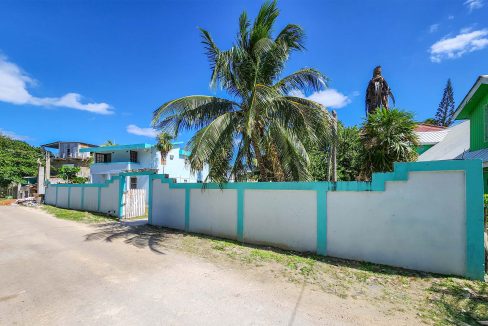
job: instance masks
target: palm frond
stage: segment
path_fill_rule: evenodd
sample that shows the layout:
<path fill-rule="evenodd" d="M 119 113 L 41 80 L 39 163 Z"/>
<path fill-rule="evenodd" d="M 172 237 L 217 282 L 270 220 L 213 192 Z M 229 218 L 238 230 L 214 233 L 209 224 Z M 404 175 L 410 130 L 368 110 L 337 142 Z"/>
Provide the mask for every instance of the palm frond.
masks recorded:
<path fill-rule="evenodd" d="M 292 91 L 299 90 L 305 93 L 311 91 L 319 91 L 327 87 L 328 83 L 328 78 L 319 71 L 315 69 L 311 68 L 303 68 L 287 76 L 276 82 L 274 86 L 278 89 L 284 94 L 288 94 Z"/>
<path fill-rule="evenodd" d="M 187 130 L 191 130 L 201 128 L 206 126 L 216 118 L 225 113 L 237 110 L 239 106 L 238 103 L 225 99 L 209 96 L 197 95 L 180 98 L 167 102 L 153 112 L 152 126 L 156 128 L 167 132 L 174 136 L 179 133 L 180 129 Z"/>

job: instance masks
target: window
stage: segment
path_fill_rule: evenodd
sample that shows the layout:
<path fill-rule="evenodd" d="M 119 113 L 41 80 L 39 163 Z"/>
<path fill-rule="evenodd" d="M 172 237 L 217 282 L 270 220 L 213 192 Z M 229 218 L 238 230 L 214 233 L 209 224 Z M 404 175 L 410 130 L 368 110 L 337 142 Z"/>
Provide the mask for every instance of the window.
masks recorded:
<path fill-rule="evenodd" d="M 174 155 L 170 155 L 170 160 L 173 160 L 174 159 Z"/>
<path fill-rule="evenodd" d="M 138 152 L 136 151 L 130 151 L 130 162 L 136 163 L 138 162 L 137 157 L 138 159 Z"/>
<path fill-rule="evenodd" d="M 110 153 L 106 154 L 100 153 L 95 153 L 95 163 L 110 163 L 111 161 L 111 155 Z"/>
<path fill-rule="evenodd" d="M 72 156 L 71 155 L 70 148 L 67 148 L 67 156 L 68 158 Z"/>
<path fill-rule="evenodd" d="M 131 177 L 130 180 L 130 189 L 137 189 L 137 177 Z"/>

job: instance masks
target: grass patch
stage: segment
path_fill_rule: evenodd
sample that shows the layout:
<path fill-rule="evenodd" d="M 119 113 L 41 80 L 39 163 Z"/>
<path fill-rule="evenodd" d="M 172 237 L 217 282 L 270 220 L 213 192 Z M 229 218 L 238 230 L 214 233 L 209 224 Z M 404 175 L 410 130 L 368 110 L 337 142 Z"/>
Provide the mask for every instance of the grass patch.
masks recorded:
<path fill-rule="evenodd" d="M 100 223 L 104 222 L 117 221 L 117 218 L 101 214 L 83 211 L 79 211 L 67 209 L 60 208 L 48 205 L 44 205 L 40 207 L 46 212 L 56 217 L 61 219 L 74 221 L 86 223 Z"/>
<path fill-rule="evenodd" d="M 204 235 L 183 233 L 171 230 L 172 235 L 163 245 L 209 259 L 218 264 L 234 265 L 239 264 L 240 268 L 252 270 L 259 273 L 268 273 L 277 277 L 283 277 L 293 283 L 306 284 L 310 287 L 332 294 L 344 299 L 364 300 L 375 306 L 386 314 L 406 314 L 417 317 L 421 323 L 435 325 L 478 325 L 477 321 L 488 320 L 488 283 L 408 270 L 364 262 L 345 260 L 266 247 L 244 244 L 235 241 L 216 238 Z"/>
<path fill-rule="evenodd" d="M 425 318 L 433 321 L 438 325 L 460 325 L 464 324 L 473 325 L 479 325 L 478 321 L 488 321 L 488 285 L 486 282 L 465 280 L 456 278 L 445 278 L 443 279 L 435 280 L 427 291 L 428 293 L 428 300 L 429 306 L 421 311 L 425 316 Z"/>

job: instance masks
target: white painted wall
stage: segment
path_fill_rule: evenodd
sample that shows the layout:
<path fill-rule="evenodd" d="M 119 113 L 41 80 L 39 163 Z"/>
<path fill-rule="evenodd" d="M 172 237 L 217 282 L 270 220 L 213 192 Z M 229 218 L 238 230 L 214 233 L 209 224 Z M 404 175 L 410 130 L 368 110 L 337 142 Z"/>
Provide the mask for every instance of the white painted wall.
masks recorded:
<path fill-rule="evenodd" d="M 158 178 L 153 181 L 152 217 L 152 224 L 182 230 L 184 230 L 185 224 L 185 189 L 169 189 L 169 185 L 161 182 Z"/>
<path fill-rule="evenodd" d="M 208 189 L 204 191 L 200 189 L 191 189 L 190 194 L 190 217 L 189 230 L 192 232 L 205 234 L 232 239 L 236 239 L 237 217 L 237 190 L 220 190 Z"/>
<path fill-rule="evenodd" d="M 58 195 L 57 206 L 59 207 L 63 207 L 67 208 L 68 206 L 68 187 L 60 187 L 58 191 Z"/>
<path fill-rule="evenodd" d="M 119 202 L 119 196 L 118 198 L 119 190 L 119 179 L 112 181 L 107 187 L 101 187 L 101 193 L 100 212 L 113 215 L 114 216 L 118 216 Z"/>
<path fill-rule="evenodd" d="M 82 208 L 81 203 L 81 199 L 82 187 L 55 186 L 49 185 L 46 190 L 45 203 L 51 205 L 55 205 L 62 208 L 68 208 L 68 194 L 71 190 L 69 209 L 82 210 L 97 212 L 98 208 L 98 190 L 99 188 L 101 193 L 100 212 L 103 213 L 110 213 L 111 215 L 118 216 L 119 200 L 118 193 L 119 195 L 119 180 L 115 180 L 106 187 L 85 187 L 84 204 Z M 58 200 L 56 205 L 56 188 L 58 188 Z"/>
<path fill-rule="evenodd" d="M 244 241 L 247 242 L 261 244 L 269 244 L 278 247 L 300 251 L 307 251 L 314 252 L 316 248 L 317 222 L 317 207 L 316 191 L 288 190 L 246 190 L 244 193 Z"/>
<path fill-rule="evenodd" d="M 82 188 L 80 187 L 71 187 L 70 204 L 70 208 L 73 209 L 77 210 L 81 210 L 81 196 Z"/>
<path fill-rule="evenodd" d="M 51 186 L 47 186 L 45 192 L 45 203 L 50 205 L 54 205 L 55 204 L 56 196 L 56 188 Z"/>
<path fill-rule="evenodd" d="M 93 212 L 97 211 L 98 207 L 98 187 L 85 187 L 84 209 L 84 210 L 89 211 L 93 211 Z"/>
<path fill-rule="evenodd" d="M 440 171 L 438 172 L 410 172 L 408 181 L 386 182 L 386 192 L 327 192 L 327 253 L 331 256 L 384 264 L 412 269 L 449 274 L 465 275 L 466 247 L 465 177 L 463 171 Z"/>

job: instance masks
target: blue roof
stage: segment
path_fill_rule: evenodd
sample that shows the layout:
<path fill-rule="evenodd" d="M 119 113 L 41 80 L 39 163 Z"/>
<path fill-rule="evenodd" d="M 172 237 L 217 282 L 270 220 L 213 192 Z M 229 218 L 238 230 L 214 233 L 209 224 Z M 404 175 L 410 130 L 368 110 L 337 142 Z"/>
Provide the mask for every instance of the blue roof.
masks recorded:
<path fill-rule="evenodd" d="M 125 150 L 129 150 L 146 149 L 154 147 L 154 145 L 153 145 L 145 143 L 141 144 L 132 144 L 122 145 L 108 146 L 96 147 L 82 148 L 78 151 L 83 152 L 91 152 L 95 153 L 108 152 Z"/>

